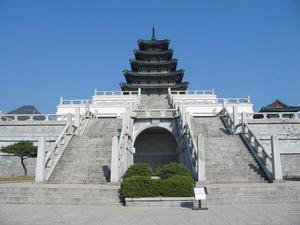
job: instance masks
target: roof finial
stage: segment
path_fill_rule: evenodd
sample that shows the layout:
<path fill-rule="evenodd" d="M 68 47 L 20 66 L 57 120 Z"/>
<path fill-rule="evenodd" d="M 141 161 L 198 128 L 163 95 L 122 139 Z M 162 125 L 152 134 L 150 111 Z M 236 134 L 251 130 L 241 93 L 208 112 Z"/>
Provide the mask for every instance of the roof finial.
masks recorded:
<path fill-rule="evenodd" d="M 155 34 L 155 27 L 153 25 L 152 30 L 152 40 L 155 40 L 156 39 Z"/>

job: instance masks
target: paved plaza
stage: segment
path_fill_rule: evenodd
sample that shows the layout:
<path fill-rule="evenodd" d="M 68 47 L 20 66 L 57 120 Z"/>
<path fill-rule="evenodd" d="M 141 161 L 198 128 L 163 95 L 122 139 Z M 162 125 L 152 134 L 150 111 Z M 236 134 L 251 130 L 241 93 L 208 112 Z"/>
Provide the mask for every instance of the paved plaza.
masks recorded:
<path fill-rule="evenodd" d="M 118 225 L 148 225 L 152 224 L 161 225 L 193 225 L 197 224 L 206 225 L 274 225 L 300 225 L 300 204 L 284 204 L 246 205 L 235 205 L 231 206 L 225 205 L 220 205 L 210 206 L 208 211 L 194 211 L 189 208 L 177 207 L 179 208 L 155 207 L 141 207 L 137 208 L 133 207 L 115 206 L 100 206 L 48 205 L 12 204 L 0 204 L 0 225 L 63 225 Z"/>

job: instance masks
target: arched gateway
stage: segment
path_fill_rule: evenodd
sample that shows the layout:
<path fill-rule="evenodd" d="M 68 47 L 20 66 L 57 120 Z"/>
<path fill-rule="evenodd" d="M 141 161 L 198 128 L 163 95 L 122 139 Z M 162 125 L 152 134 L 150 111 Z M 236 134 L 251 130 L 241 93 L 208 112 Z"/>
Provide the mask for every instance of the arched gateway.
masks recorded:
<path fill-rule="evenodd" d="M 135 150 L 134 159 L 134 163 L 142 162 L 147 163 L 154 169 L 160 166 L 173 162 L 178 162 L 178 147 L 177 142 L 175 138 L 171 132 L 164 128 L 158 127 L 151 127 L 142 131 L 137 137 L 134 144 Z"/>

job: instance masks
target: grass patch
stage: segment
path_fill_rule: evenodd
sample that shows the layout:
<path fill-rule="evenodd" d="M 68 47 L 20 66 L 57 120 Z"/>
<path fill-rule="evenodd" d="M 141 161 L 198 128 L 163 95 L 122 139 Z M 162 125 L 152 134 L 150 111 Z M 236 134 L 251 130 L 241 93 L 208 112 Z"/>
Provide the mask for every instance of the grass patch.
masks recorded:
<path fill-rule="evenodd" d="M 34 181 L 34 177 L 32 176 L 18 176 L 14 177 L 0 177 L 0 184 L 7 183 L 12 183 L 27 182 L 32 182 Z"/>

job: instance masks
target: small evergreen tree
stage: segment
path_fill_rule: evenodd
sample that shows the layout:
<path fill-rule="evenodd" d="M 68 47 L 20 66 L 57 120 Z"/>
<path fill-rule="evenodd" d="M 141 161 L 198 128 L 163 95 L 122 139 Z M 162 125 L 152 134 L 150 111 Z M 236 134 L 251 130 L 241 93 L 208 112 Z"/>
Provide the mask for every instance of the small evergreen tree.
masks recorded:
<path fill-rule="evenodd" d="M 21 164 L 24 170 L 24 175 L 27 176 L 27 170 L 25 165 L 24 162 L 25 159 L 35 157 L 37 156 L 37 147 L 32 144 L 34 143 L 27 141 L 22 141 L 17 143 L 4 147 L 1 148 L 0 151 L 7 153 L 12 154 L 20 158 Z"/>

